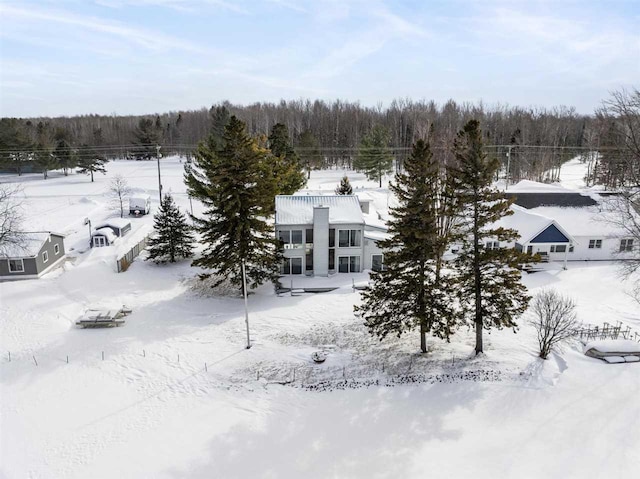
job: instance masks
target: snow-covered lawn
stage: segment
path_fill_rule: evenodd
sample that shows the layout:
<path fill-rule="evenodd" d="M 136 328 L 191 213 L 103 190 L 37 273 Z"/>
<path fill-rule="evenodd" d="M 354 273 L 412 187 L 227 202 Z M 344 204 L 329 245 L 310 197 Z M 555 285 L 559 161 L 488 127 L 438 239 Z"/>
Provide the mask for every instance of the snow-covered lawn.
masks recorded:
<path fill-rule="evenodd" d="M 74 248 L 64 268 L 38 280 L 0 284 L 0 478 L 238 478 L 559 477 L 619 477 L 635 475 L 640 465 L 640 364 L 609 365 L 585 356 L 576 344 L 544 363 L 536 358 L 534 331 L 523 321 L 519 332 L 494 331 L 487 335 L 487 355 L 473 358 L 473 331 L 461 330 L 449 344 L 432 339 L 428 356 L 418 355 L 417 335 L 379 341 L 370 337 L 352 310 L 360 296 L 350 286 L 367 279 L 365 274 L 336 276 L 336 292 L 278 297 L 268 284 L 249 296 L 252 348 L 246 351 L 243 300 L 217 294 L 197 285 L 188 262 L 163 267 L 137 260 L 126 273 L 116 274 L 113 248 L 85 252 L 89 233 L 82 220 L 88 215 L 94 223 L 110 215 L 104 194 L 110 177 L 121 172 L 138 192 L 147 192 L 158 205 L 155 162 L 110 162 L 108 176 L 89 183 L 87 177 L 23 178 L 29 226 L 67 233 L 67 249 Z M 595 324 L 620 321 L 640 332 L 640 310 L 626 293 L 615 265 L 606 263 L 573 263 L 569 269 L 535 273 L 524 278 L 531 290 L 553 286 L 576 299 L 580 320 Z M 123 328 L 78 330 L 72 326 L 86 308 L 114 308 L 124 304 L 134 309 Z M 189 207 L 182 183 L 182 166 L 176 159 L 163 162 L 163 186 L 172 190 L 181 208 Z M 368 195 L 379 210 L 388 203 L 387 191 L 350 172 L 357 193 Z M 343 171 L 313 172 L 310 189 L 331 192 Z M 323 347 L 330 353 L 323 365 L 312 364 L 310 354 Z M 153 217 L 132 219 L 135 228 L 148 227 Z"/>

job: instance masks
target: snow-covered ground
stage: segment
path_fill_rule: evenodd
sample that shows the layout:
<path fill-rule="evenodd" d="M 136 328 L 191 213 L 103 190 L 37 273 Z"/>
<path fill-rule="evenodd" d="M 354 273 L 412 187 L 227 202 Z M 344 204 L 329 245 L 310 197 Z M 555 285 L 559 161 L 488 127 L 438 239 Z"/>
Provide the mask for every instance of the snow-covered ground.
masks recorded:
<path fill-rule="evenodd" d="M 612 365 L 584 356 L 579 345 L 569 346 L 546 362 L 537 359 L 535 334 L 523 319 L 519 331 L 491 331 L 485 356 L 473 357 L 473 331 L 461 330 L 449 344 L 432 338 L 429 355 L 419 356 L 417 335 L 379 341 L 370 337 L 352 310 L 360 296 L 350 286 L 366 279 L 366 274 L 334 276 L 338 289 L 330 293 L 277 297 L 269 284 L 262 287 L 249 297 L 252 349 L 246 350 L 243 300 L 219 295 L 193 280 L 197 271 L 186 262 L 164 267 L 138 260 L 125 273 L 115 274 L 115 253 L 111 247 L 86 252 L 89 228 L 82 223 L 86 216 L 96 223 L 112 214 L 105 192 L 111 176 L 122 173 L 136 191 L 150 193 L 157 207 L 156 163 L 115 161 L 92 185 L 85 176 L 55 177 L 45 181 L 31 174 L 22 178 L 29 228 L 49 228 L 69 235 L 65 242 L 72 256 L 63 268 L 37 280 L 0 284 L 0 478 L 347 478 L 498 477 L 603 478 L 635 476 L 640 465 L 640 364 Z M 612 263 L 573 263 L 567 271 L 554 270 L 528 275 L 523 279 L 532 292 L 544 287 L 554 287 L 576 299 L 580 320 L 595 324 L 620 321 L 640 332 L 640 312 Z M 86 308 L 116 308 L 124 303 L 134 310 L 122 328 L 83 331 L 72 326 Z M 182 184 L 182 166 L 177 159 L 166 159 L 162 166 L 164 189 L 171 189 L 183 210 L 190 206 Z M 384 215 L 389 198 L 386 190 L 349 171 L 356 194 L 367 196 Z M 309 190 L 331 193 L 344 171 L 313 172 Z M 330 352 L 325 364 L 312 364 L 309 354 L 323 348 Z M 135 230 L 150 226 L 152 216 L 132 220 Z"/>

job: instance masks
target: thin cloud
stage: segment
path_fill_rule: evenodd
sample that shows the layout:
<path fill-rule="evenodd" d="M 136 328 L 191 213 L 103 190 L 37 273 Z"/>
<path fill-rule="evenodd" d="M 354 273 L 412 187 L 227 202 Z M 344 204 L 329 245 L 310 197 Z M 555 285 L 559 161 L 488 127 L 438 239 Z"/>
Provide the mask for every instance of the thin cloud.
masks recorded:
<path fill-rule="evenodd" d="M 152 31 L 126 26 L 120 23 L 105 20 L 95 17 L 90 17 L 56 11 L 31 10 L 0 4 L 0 14 L 5 22 L 10 18 L 23 19 L 68 25 L 106 34 L 125 40 L 131 43 L 149 50 L 179 50 L 197 53 L 205 53 L 204 49 L 199 46 L 175 37 Z"/>

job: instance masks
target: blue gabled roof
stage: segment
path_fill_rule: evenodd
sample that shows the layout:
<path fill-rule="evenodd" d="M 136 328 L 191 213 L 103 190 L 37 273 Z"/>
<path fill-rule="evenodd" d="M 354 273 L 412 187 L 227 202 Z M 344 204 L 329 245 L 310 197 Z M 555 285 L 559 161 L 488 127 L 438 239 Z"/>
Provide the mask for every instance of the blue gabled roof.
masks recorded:
<path fill-rule="evenodd" d="M 529 243 L 570 243 L 571 241 L 552 223 L 534 238 Z"/>

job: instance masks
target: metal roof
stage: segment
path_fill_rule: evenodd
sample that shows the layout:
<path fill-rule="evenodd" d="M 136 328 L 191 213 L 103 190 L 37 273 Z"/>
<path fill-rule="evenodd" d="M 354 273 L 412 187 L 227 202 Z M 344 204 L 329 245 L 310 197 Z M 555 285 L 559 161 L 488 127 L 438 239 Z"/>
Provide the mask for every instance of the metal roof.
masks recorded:
<path fill-rule="evenodd" d="M 278 195 L 276 198 L 276 212 L 275 219 L 276 225 L 300 225 L 313 224 L 313 212 L 315 207 L 323 206 L 329 208 L 329 224 L 343 224 L 364 223 L 364 219 L 358 198 L 354 195 Z"/>

